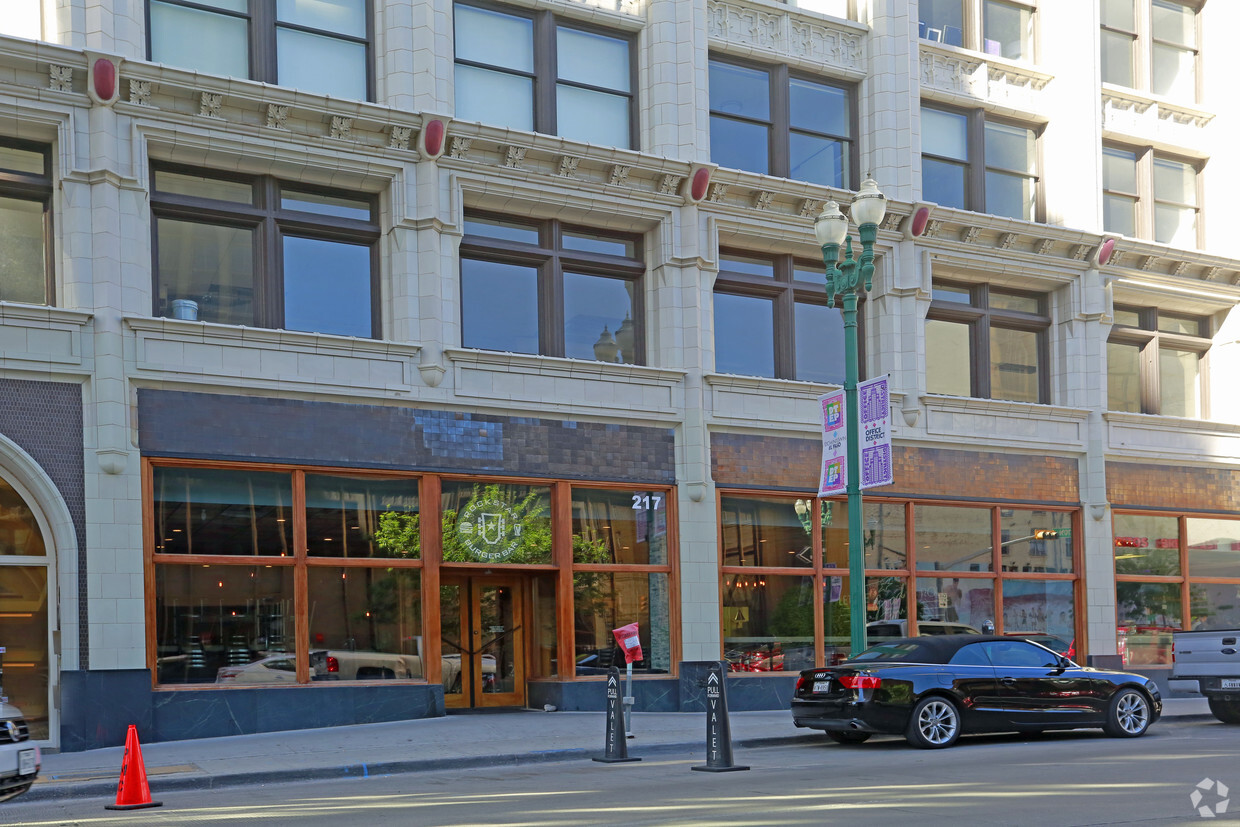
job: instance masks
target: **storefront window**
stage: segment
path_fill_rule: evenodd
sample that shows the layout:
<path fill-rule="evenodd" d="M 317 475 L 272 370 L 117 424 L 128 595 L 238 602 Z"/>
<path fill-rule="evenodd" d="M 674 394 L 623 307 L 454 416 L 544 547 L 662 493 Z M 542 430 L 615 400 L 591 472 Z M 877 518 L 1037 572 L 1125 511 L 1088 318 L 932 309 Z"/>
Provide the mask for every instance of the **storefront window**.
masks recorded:
<path fill-rule="evenodd" d="M 445 481 L 443 485 L 441 525 L 444 562 L 479 562 L 501 564 L 548 564 L 552 563 L 550 500 L 550 489 L 545 486 L 493 483 Z"/>
<path fill-rule="evenodd" d="M 1073 571 L 1071 515 L 1064 512 L 1049 512 L 1041 510 L 1000 509 L 1001 550 L 1002 571 L 1013 572 L 1064 573 Z"/>
<path fill-rule="evenodd" d="M 1176 576 L 1181 575 L 1177 517 L 1117 514 L 1114 519 L 1114 544 L 1116 573 L 1126 575 Z"/>
<path fill-rule="evenodd" d="M 7 649 L 0 657 L 0 666 L 3 670 L 3 692 L 14 703 L 20 707 L 28 723 L 31 738 L 41 740 L 49 739 L 48 685 L 51 677 L 48 641 L 48 574 L 45 566 L 0 566 L 0 643 Z M 0 516 L 0 535 L 5 530 L 4 521 Z M 0 480 L 0 494 L 8 487 Z"/>
<path fill-rule="evenodd" d="M 1177 583 L 1146 583 L 1121 581 L 1117 583 L 1117 644 L 1124 666 L 1156 665 L 1169 664 L 1171 660 L 1172 633 L 1182 627 L 1181 586 Z"/>
<path fill-rule="evenodd" d="M 1063 638 L 1070 643 L 1075 637 L 1075 607 L 1072 581 L 1062 580 L 1045 581 L 1037 580 L 1009 580 L 1003 582 L 1003 603 L 1004 629 L 1006 633 L 1023 632 L 1051 634 Z"/>
<path fill-rule="evenodd" d="M 814 567 L 814 546 L 812 532 L 812 515 L 803 501 L 799 511 L 795 501 L 787 498 L 735 497 L 724 496 L 721 501 L 722 539 L 722 565 L 767 568 Z"/>
<path fill-rule="evenodd" d="M 159 683 L 288 684 L 297 683 L 295 661 L 293 657 L 295 632 L 293 573 L 292 566 L 155 565 L 156 605 L 157 674 Z"/>
<path fill-rule="evenodd" d="M 1240 627 L 1240 583 L 1201 583 L 1190 585 L 1191 621 L 1191 628 L 1195 630 L 1234 630 Z"/>
<path fill-rule="evenodd" d="M 306 539 L 308 553 L 312 556 L 345 557 L 395 557 L 421 559 L 418 505 L 418 484 L 416 479 L 375 479 L 332 475 L 306 474 Z"/>
<path fill-rule="evenodd" d="M 829 666 L 846 660 L 851 650 L 851 625 L 849 580 L 844 567 L 839 573 L 825 572 L 823 592 L 823 627 L 825 664 Z"/>
<path fill-rule="evenodd" d="M 863 506 L 865 518 L 863 539 L 865 547 L 866 569 L 907 569 L 907 559 L 905 526 L 906 520 L 904 503 L 865 502 Z"/>
<path fill-rule="evenodd" d="M 981 508 L 917 505 L 914 510 L 915 542 L 917 569 L 923 570 L 990 572 L 993 568 L 991 509 Z"/>
<path fill-rule="evenodd" d="M 903 636 L 909 633 L 905 631 L 898 635 L 887 634 L 895 629 L 906 630 L 908 614 L 907 581 L 902 576 L 866 577 L 866 598 L 867 634 L 872 637 L 883 636 Z"/>
<path fill-rule="evenodd" d="M 666 565 L 668 561 L 667 493 L 663 491 L 633 491 L 595 490 L 574 487 L 572 496 L 574 564 L 613 564 Z"/>
<path fill-rule="evenodd" d="M 1240 520 L 1187 518 L 1186 522 L 1188 554 L 1188 574 L 1192 577 L 1217 577 L 1240 578 Z"/>
<path fill-rule="evenodd" d="M 311 680 L 421 679 L 425 677 L 421 617 L 421 573 L 418 569 L 357 567 L 344 568 L 315 566 L 308 569 L 308 598 L 313 610 L 309 615 L 310 635 L 309 663 Z"/>
<path fill-rule="evenodd" d="M 155 527 L 155 552 L 161 554 L 245 555 L 292 557 L 292 482 L 290 474 L 239 470 L 158 467 L 154 469 Z"/>
<path fill-rule="evenodd" d="M 724 575 L 722 605 L 724 656 L 733 672 L 795 672 L 814 666 L 814 616 L 816 597 L 813 577 L 790 575 L 754 574 Z"/>
<path fill-rule="evenodd" d="M 557 628 L 558 618 L 554 574 L 546 574 L 532 578 L 531 588 L 533 627 L 529 636 L 532 654 L 532 666 L 530 677 L 539 678 L 555 677 L 560 674 L 557 653 Z"/>
<path fill-rule="evenodd" d="M 574 602 L 576 674 L 581 675 L 603 675 L 614 665 L 624 669 L 625 659 L 611 631 L 636 621 L 644 659 L 633 664 L 634 672 L 667 674 L 671 669 L 671 640 L 669 578 L 664 573 L 579 571 L 574 574 Z"/>
<path fill-rule="evenodd" d="M 923 578 L 917 579 L 918 629 L 920 634 L 966 633 L 972 630 L 979 632 L 991 632 L 995 631 L 994 590 L 994 580 L 953 577 Z M 1018 627 L 1017 631 L 1030 631 L 1027 625 Z"/>

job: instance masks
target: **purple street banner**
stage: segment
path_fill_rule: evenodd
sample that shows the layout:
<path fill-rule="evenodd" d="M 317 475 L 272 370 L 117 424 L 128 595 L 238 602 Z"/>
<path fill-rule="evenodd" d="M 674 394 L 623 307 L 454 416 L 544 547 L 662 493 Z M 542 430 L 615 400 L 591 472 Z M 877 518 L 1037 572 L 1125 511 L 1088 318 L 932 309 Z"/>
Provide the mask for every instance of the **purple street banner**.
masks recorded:
<path fill-rule="evenodd" d="M 822 395 L 819 399 L 823 426 L 823 448 L 819 492 L 819 496 L 829 496 L 845 492 L 847 481 L 847 458 L 845 404 L 845 395 L 842 390 Z"/>
<path fill-rule="evenodd" d="M 887 374 L 859 383 L 858 387 L 859 429 L 861 440 L 861 480 L 860 485 L 861 489 L 893 484 L 890 405 Z"/>

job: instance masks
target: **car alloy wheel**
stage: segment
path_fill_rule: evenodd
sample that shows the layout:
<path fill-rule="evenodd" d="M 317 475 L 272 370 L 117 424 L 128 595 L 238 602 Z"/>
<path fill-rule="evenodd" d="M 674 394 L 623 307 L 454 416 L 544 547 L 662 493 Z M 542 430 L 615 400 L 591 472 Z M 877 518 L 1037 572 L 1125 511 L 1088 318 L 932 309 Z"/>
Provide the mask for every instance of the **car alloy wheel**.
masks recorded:
<path fill-rule="evenodd" d="M 1146 697 L 1138 690 L 1129 688 L 1118 693 L 1112 701 L 1110 713 L 1106 728 L 1107 733 L 1115 737 L 1136 737 L 1141 735 L 1148 729 L 1150 722 L 1150 704 Z"/>
<path fill-rule="evenodd" d="M 921 700 L 914 708 L 906 737 L 914 746 L 931 749 L 951 746 L 960 735 L 960 718 L 958 710 L 952 702 L 942 697 L 932 696 Z"/>

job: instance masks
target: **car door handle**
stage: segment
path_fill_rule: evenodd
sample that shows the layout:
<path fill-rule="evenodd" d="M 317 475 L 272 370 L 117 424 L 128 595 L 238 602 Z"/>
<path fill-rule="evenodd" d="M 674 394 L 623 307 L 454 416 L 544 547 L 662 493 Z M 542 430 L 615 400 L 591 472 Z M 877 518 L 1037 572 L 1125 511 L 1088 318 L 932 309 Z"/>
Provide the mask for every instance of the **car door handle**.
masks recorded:
<path fill-rule="evenodd" d="M 1006 686 L 1014 686 L 1016 683 L 1016 679 L 1011 677 L 1005 677 L 1000 679 L 1001 683 Z"/>

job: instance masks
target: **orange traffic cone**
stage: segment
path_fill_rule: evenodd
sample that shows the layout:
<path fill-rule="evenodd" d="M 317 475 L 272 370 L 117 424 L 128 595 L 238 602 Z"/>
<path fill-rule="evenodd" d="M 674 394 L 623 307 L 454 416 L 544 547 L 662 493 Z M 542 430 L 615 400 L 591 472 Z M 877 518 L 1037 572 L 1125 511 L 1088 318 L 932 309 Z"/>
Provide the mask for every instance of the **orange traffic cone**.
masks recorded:
<path fill-rule="evenodd" d="M 106 805 L 104 809 L 127 810 L 161 806 L 162 802 L 152 801 L 135 724 L 128 728 L 115 805 Z"/>

